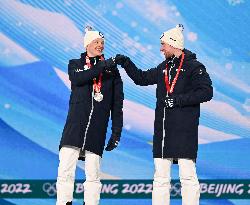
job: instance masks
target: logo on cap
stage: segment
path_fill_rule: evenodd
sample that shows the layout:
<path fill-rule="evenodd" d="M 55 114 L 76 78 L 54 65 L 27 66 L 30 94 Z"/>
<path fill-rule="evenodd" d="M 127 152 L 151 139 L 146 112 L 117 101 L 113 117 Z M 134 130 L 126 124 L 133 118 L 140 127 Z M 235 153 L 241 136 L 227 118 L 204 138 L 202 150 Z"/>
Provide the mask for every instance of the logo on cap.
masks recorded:
<path fill-rule="evenodd" d="M 164 36 L 164 33 L 162 33 L 162 36 L 161 34 L 160 39 Z"/>
<path fill-rule="evenodd" d="M 170 40 L 176 41 L 176 40 L 170 37 Z"/>
<path fill-rule="evenodd" d="M 103 39 L 104 37 L 104 33 L 103 35 L 100 31 L 99 34 Z"/>

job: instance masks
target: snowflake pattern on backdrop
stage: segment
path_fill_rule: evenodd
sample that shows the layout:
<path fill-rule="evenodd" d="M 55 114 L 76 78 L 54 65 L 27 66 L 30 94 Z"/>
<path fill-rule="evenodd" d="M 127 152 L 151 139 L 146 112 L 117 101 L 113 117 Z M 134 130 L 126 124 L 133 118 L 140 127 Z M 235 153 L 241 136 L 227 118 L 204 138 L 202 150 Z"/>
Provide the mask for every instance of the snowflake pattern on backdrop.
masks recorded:
<path fill-rule="evenodd" d="M 245 3 L 244 2 L 244 0 L 227 0 L 230 5 L 235 6 L 239 4 Z"/>

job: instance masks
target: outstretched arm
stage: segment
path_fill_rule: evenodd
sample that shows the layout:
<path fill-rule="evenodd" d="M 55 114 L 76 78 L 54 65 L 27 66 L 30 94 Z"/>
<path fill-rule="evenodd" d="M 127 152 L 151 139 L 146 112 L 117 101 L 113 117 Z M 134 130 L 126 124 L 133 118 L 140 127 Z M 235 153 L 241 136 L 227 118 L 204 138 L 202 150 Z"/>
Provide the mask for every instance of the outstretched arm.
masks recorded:
<path fill-rule="evenodd" d="M 118 54 L 116 57 L 116 62 L 124 68 L 129 77 L 133 80 L 135 84 L 143 86 L 152 85 L 157 83 L 158 69 L 158 67 L 149 69 L 145 71 L 141 71 L 143 70 L 137 68 L 135 64 L 131 61 L 129 57 L 121 55 Z"/>

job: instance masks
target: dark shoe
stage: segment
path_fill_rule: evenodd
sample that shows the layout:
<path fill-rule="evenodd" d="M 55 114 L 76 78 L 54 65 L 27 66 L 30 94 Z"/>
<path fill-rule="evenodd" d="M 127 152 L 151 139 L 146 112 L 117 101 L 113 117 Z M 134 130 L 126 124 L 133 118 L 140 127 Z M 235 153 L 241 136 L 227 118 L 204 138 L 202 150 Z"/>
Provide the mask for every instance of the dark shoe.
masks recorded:
<path fill-rule="evenodd" d="M 72 205 L 72 202 L 67 202 L 66 205 Z"/>

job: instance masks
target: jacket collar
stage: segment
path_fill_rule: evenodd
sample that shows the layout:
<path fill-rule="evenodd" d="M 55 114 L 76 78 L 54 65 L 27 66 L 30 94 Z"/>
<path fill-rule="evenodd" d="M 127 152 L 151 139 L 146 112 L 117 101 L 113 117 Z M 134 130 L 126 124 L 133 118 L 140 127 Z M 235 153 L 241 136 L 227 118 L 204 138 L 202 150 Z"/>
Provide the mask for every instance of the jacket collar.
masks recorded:
<path fill-rule="evenodd" d="M 82 64 L 85 65 L 86 63 L 86 59 L 87 53 L 85 52 L 83 53 L 81 53 L 81 55 L 80 59 Z M 100 59 L 100 56 L 95 56 L 97 57 L 90 57 L 89 60 L 90 58 L 90 63 L 93 64 L 94 64 L 95 60 L 97 63 Z M 104 54 L 100 55 L 104 58 Z"/>

